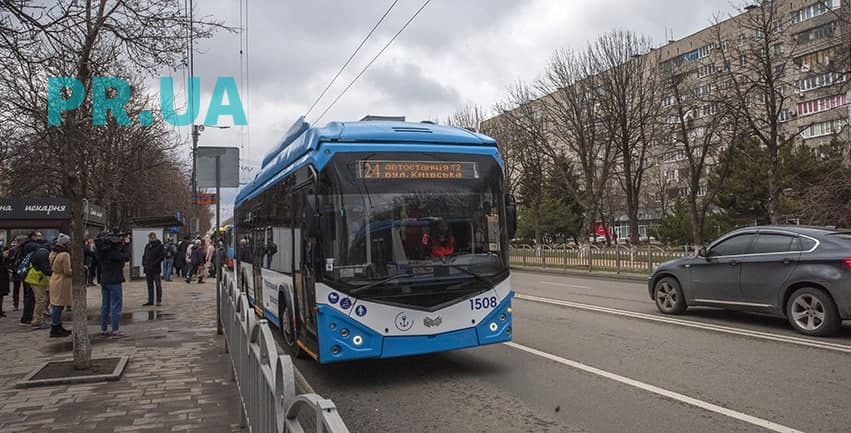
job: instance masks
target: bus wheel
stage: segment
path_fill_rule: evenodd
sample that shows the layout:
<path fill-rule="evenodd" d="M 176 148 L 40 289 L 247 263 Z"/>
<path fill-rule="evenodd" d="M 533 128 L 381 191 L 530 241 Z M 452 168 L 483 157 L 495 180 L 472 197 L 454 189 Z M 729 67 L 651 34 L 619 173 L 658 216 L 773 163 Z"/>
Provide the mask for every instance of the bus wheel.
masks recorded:
<path fill-rule="evenodd" d="M 283 302 L 279 316 L 281 325 L 280 329 L 283 336 L 284 342 L 292 355 L 297 358 L 301 358 L 303 354 L 301 348 L 296 343 L 296 335 L 293 316 L 288 302 Z"/>

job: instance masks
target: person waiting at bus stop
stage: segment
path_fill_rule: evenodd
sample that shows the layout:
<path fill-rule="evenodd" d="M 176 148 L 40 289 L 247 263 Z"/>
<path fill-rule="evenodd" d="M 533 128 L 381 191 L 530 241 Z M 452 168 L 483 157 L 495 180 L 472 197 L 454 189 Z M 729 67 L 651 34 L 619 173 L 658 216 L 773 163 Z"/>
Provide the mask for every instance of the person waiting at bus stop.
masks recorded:
<path fill-rule="evenodd" d="M 432 224 L 428 232 L 424 233 L 422 240 L 423 245 L 426 247 L 429 254 L 432 258 L 442 258 L 450 255 L 455 252 L 455 241 L 454 237 L 450 232 L 448 222 L 440 218 Z"/>

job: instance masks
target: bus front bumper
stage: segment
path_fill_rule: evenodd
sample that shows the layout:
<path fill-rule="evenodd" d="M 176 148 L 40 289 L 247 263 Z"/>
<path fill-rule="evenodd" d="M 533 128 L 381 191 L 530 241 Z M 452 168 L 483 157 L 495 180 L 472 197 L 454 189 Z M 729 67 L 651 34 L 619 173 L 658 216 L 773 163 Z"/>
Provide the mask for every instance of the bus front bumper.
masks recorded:
<path fill-rule="evenodd" d="M 377 332 L 325 305 L 318 305 L 318 326 L 320 327 L 319 362 L 326 363 L 373 358 L 387 358 L 416 355 L 461 349 L 483 345 L 511 341 L 512 329 L 511 300 L 514 294 L 512 291 L 494 310 L 474 327 L 430 335 L 386 337 Z"/>

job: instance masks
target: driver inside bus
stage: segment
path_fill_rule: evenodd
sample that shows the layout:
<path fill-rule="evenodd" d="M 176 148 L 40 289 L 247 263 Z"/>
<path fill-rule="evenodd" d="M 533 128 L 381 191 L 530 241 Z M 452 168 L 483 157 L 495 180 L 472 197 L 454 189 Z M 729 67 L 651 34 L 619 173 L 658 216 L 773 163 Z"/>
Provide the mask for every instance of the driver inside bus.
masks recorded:
<path fill-rule="evenodd" d="M 428 249 L 429 253 L 432 258 L 442 258 L 450 255 L 455 252 L 455 240 L 449 229 L 449 224 L 445 220 L 441 219 L 434 222 L 428 232 L 424 233 L 422 240 L 423 245 Z"/>

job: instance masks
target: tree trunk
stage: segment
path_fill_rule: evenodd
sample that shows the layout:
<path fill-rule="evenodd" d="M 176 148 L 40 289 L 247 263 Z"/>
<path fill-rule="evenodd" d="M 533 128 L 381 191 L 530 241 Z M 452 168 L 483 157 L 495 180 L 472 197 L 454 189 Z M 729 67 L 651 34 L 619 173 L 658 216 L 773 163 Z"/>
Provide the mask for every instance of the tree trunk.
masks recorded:
<path fill-rule="evenodd" d="M 87 316 L 87 305 L 84 267 L 83 240 L 85 228 L 82 220 L 83 211 L 82 200 L 78 197 L 73 197 L 71 204 L 73 214 L 71 226 L 71 249 L 73 296 L 72 302 L 73 326 L 72 330 L 73 340 L 73 355 L 74 367 L 81 370 L 90 368 L 92 348 L 88 333 Z"/>
<path fill-rule="evenodd" d="M 780 219 L 779 210 L 779 189 L 777 184 L 778 152 L 776 148 L 769 147 L 769 164 L 767 176 L 768 178 L 768 204 L 767 208 L 771 225 L 772 224 L 778 224 Z"/>
<path fill-rule="evenodd" d="M 696 254 L 702 246 L 703 242 L 702 235 L 704 219 L 700 217 L 696 199 L 693 193 L 689 195 L 689 211 L 692 228 L 693 245 Z"/>

